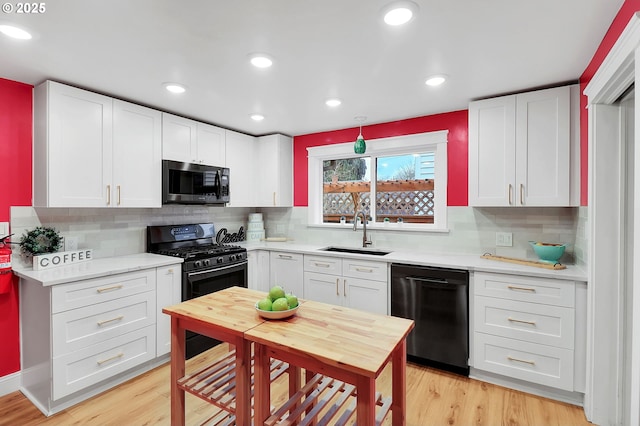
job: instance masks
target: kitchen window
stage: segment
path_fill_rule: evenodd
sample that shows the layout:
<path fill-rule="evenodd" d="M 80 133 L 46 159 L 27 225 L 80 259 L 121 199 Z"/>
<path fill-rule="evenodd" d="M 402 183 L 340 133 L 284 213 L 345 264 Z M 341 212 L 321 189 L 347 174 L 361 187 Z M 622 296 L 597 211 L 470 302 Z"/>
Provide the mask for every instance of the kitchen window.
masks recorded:
<path fill-rule="evenodd" d="M 372 228 L 404 230 L 446 230 L 447 224 L 446 210 L 447 182 L 447 130 L 406 136 L 380 139 L 367 141 L 367 152 L 363 155 L 353 154 L 353 142 L 309 148 L 309 224 L 320 226 L 343 226 L 343 222 L 352 225 L 355 212 L 362 211 L 369 217 L 369 224 Z"/>

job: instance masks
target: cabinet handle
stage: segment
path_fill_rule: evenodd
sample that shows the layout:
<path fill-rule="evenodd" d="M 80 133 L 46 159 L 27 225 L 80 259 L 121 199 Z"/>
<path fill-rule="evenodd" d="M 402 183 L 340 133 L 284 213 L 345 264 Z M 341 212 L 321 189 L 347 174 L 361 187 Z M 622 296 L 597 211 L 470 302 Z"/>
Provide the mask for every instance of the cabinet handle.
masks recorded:
<path fill-rule="evenodd" d="M 513 322 L 523 323 L 532 325 L 536 325 L 536 321 L 521 320 L 509 317 L 508 316 L 508 321 Z"/>
<path fill-rule="evenodd" d="M 524 205 L 524 186 L 521 182 L 520 187 L 520 204 L 523 205 Z"/>
<path fill-rule="evenodd" d="M 508 186 L 508 204 L 511 205 L 512 205 L 512 186 L 510 183 Z"/>
<path fill-rule="evenodd" d="M 273 206 L 276 206 L 276 192 L 273 192 Z"/>
<path fill-rule="evenodd" d="M 173 275 L 174 271 L 172 267 L 171 269 L 168 269 L 166 275 Z"/>
<path fill-rule="evenodd" d="M 290 255 L 287 255 L 279 254 L 279 257 L 283 259 L 292 259 L 294 258 Z"/>
<path fill-rule="evenodd" d="M 535 365 L 535 361 L 531 360 L 525 360 L 516 358 L 509 356 L 507 356 L 507 359 L 511 361 L 514 361 L 528 364 L 533 365 Z"/>
<path fill-rule="evenodd" d="M 361 272 L 373 273 L 373 269 L 369 268 L 355 267 L 356 271 Z"/>
<path fill-rule="evenodd" d="M 519 290 L 523 291 L 536 292 L 536 289 L 534 288 L 522 287 L 510 285 L 508 285 L 507 288 L 511 290 Z"/>
<path fill-rule="evenodd" d="M 347 297 L 346 288 L 346 279 L 343 279 L 343 293 L 344 297 Z"/>
<path fill-rule="evenodd" d="M 101 365 L 110 361 L 120 358 L 124 356 L 124 353 L 121 352 L 113 356 L 103 360 L 99 360 L 97 361 L 98 365 Z"/>
<path fill-rule="evenodd" d="M 107 185 L 107 206 L 110 206 L 111 202 L 111 185 Z"/>
<path fill-rule="evenodd" d="M 111 322 L 118 321 L 122 320 L 124 317 L 124 315 L 120 315 L 116 317 L 111 319 L 105 320 L 97 321 L 97 325 L 100 326 Z"/>
<path fill-rule="evenodd" d="M 336 295 L 339 295 L 339 278 L 336 278 Z"/>
<path fill-rule="evenodd" d="M 103 287 L 95 290 L 99 293 L 107 292 L 108 291 L 121 289 L 123 287 L 124 286 L 121 284 L 116 285 L 107 287 Z"/>
<path fill-rule="evenodd" d="M 117 205 L 119 206 L 121 203 L 121 198 L 120 194 L 121 192 L 121 188 L 119 184 L 117 187 Z"/>
<path fill-rule="evenodd" d="M 314 265 L 317 267 L 321 267 L 326 268 L 330 267 L 330 264 L 326 263 L 314 262 Z"/>

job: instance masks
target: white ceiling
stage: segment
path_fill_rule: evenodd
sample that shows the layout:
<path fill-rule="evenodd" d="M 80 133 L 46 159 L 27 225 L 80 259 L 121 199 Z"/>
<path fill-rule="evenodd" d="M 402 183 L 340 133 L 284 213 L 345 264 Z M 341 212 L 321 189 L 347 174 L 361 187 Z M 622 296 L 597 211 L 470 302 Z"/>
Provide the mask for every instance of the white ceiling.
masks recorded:
<path fill-rule="evenodd" d="M 294 135 L 358 126 L 355 116 L 367 116 L 364 125 L 468 108 L 470 100 L 577 80 L 585 69 L 624 0 L 414 0 L 420 8 L 417 16 L 403 28 L 383 25 L 379 11 L 391 0 L 61 0 L 45 2 L 46 11 L 39 15 L 0 14 L 0 23 L 16 23 L 36 34 L 32 41 L 19 41 L 0 36 L 0 77 L 36 85 L 48 78 L 255 135 L 277 132 Z M 275 59 L 271 69 L 256 69 L 248 64 L 249 53 L 266 52 Z M 176 97 L 163 90 L 162 83 L 169 81 L 184 83 L 189 91 Z M 449 75 L 449 81 L 436 89 L 423 84 L 427 76 L 441 73 Z M 323 103 L 328 97 L 341 97 L 342 105 L 331 110 Z M 258 124 L 248 117 L 255 111 L 267 118 Z"/>

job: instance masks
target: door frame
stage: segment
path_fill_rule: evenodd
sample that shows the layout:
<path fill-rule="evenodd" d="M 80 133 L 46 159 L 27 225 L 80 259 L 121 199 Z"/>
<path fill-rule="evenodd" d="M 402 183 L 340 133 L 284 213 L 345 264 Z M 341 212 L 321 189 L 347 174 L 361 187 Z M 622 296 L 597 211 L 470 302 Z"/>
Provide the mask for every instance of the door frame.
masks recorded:
<path fill-rule="evenodd" d="M 618 167 L 623 162 L 625 137 L 620 107 L 614 104 L 632 83 L 640 80 L 640 13 L 635 13 L 583 93 L 588 97 L 589 121 L 589 196 L 588 217 L 590 230 L 588 248 L 587 378 L 584 407 L 587 418 L 597 424 L 640 424 L 640 410 L 636 404 L 623 404 L 623 400 L 640 401 L 640 326 L 640 264 L 640 199 L 635 197 L 633 225 L 633 283 L 625 283 L 624 278 L 624 216 L 621 190 L 627 177 L 624 167 Z M 627 286 L 634 288 L 631 313 L 625 309 L 624 297 Z M 630 372 L 624 370 L 625 345 L 630 345 Z M 634 149 L 634 169 L 640 171 L 640 149 Z M 632 326 L 630 342 L 624 340 L 624 324 Z M 636 98 L 634 122 L 640 124 L 640 109 Z M 640 188 L 640 173 L 634 173 L 634 188 Z M 636 130 L 633 142 L 638 147 L 640 136 Z"/>

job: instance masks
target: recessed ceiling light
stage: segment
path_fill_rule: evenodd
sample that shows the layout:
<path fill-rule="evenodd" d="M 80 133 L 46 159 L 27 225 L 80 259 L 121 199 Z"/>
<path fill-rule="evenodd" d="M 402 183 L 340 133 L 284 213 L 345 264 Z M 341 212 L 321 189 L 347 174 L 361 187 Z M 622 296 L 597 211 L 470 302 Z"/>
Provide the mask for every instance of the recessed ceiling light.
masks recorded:
<path fill-rule="evenodd" d="M 250 115 L 250 118 L 255 121 L 259 121 L 257 122 L 264 120 L 265 117 L 263 115 L 256 113 Z"/>
<path fill-rule="evenodd" d="M 187 90 L 186 89 L 183 85 L 176 83 L 164 83 L 164 86 L 166 90 L 172 93 L 177 94 L 183 93 Z"/>
<path fill-rule="evenodd" d="M 383 8 L 383 18 L 385 23 L 391 26 L 397 26 L 402 25 L 410 21 L 414 17 L 418 10 L 418 5 L 411 1 L 398 1 L 390 4 Z"/>
<path fill-rule="evenodd" d="M 446 76 L 444 75 L 436 75 L 429 77 L 425 82 L 426 85 L 433 86 L 438 86 L 442 84 L 446 81 Z"/>
<path fill-rule="evenodd" d="M 253 66 L 260 68 L 267 68 L 273 65 L 273 61 L 268 55 L 262 54 L 254 54 L 250 56 L 250 61 Z"/>
<path fill-rule="evenodd" d="M 16 39 L 27 40 L 31 39 L 32 35 L 28 32 L 20 28 L 14 26 L 8 25 L 0 25 L 0 32 L 8 36 Z"/>
<path fill-rule="evenodd" d="M 331 98 L 326 100 L 325 104 L 330 107 L 336 107 L 340 105 L 342 103 L 340 99 L 335 98 Z"/>

